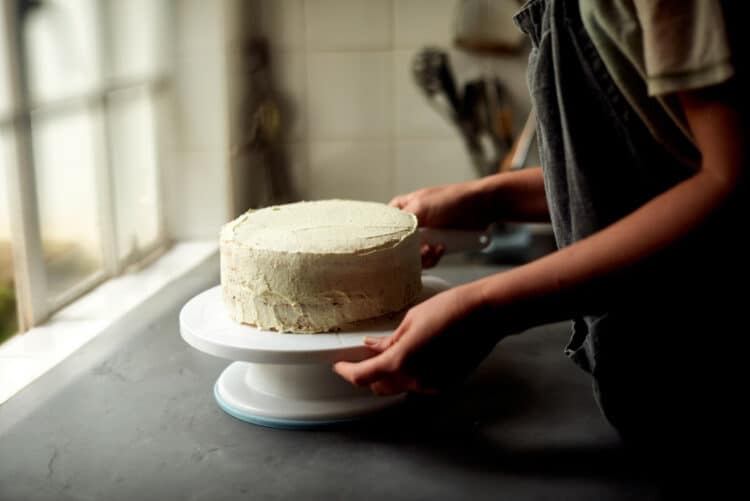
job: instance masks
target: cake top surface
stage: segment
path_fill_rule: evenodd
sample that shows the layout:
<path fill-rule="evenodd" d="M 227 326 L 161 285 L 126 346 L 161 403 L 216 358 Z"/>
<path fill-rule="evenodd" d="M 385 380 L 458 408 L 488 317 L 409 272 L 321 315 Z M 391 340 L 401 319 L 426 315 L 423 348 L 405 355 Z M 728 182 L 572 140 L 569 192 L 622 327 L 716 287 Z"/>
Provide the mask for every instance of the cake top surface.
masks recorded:
<path fill-rule="evenodd" d="M 285 252 L 333 253 L 367 253 L 394 246 L 416 230 L 417 220 L 413 214 L 380 203 L 348 200 L 322 200 L 273 206 L 249 211 L 223 227 L 221 237 L 252 248 Z"/>

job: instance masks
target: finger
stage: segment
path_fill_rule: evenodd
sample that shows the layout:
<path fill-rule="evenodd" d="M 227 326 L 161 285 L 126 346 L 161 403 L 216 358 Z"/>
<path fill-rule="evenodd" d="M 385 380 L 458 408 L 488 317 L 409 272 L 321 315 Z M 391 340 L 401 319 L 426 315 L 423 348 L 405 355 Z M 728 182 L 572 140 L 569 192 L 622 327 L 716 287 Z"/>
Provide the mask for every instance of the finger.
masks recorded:
<path fill-rule="evenodd" d="M 418 226 L 424 226 L 422 205 L 419 201 L 419 199 L 412 194 L 405 195 L 402 195 L 395 198 L 389 204 L 404 211 L 409 212 L 417 216 L 418 222 Z"/>
<path fill-rule="evenodd" d="M 421 259 L 423 268 L 430 268 L 436 265 L 439 261 L 444 253 L 445 248 L 442 244 L 438 244 L 435 246 L 430 246 L 424 243 L 421 249 Z"/>
<path fill-rule="evenodd" d="M 408 196 L 404 195 L 400 195 L 395 197 L 390 201 L 388 205 L 401 209 L 403 209 L 408 203 Z"/>
<path fill-rule="evenodd" d="M 392 336 L 366 336 L 363 341 L 365 345 L 368 348 L 375 351 L 381 352 L 385 350 L 393 344 L 393 340 Z"/>
<path fill-rule="evenodd" d="M 442 244 L 437 244 L 435 247 L 434 252 L 437 260 L 438 260 L 444 255 L 445 251 L 445 246 Z"/>
<path fill-rule="evenodd" d="M 401 365 L 398 360 L 398 356 L 393 354 L 393 351 L 383 351 L 373 357 L 360 362 L 350 362 L 342 361 L 334 364 L 333 370 L 343 378 L 353 384 L 360 386 L 366 386 L 391 374 L 397 371 Z M 371 337 L 379 343 L 387 344 L 389 347 L 396 343 L 404 334 L 408 330 L 411 323 L 409 314 L 407 314 L 393 333 L 389 336 L 377 338 L 378 337 Z"/>
<path fill-rule="evenodd" d="M 334 364 L 333 370 L 343 378 L 353 384 L 359 386 L 366 386 L 384 378 L 392 371 L 388 365 L 383 353 L 357 363 L 342 361 Z"/>
<path fill-rule="evenodd" d="M 432 245 L 425 243 L 420 245 L 420 251 L 423 256 L 426 255 L 433 256 L 438 258 L 442 256 L 445 252 L 445 248 L 444 244 L 440 243 Z"/>

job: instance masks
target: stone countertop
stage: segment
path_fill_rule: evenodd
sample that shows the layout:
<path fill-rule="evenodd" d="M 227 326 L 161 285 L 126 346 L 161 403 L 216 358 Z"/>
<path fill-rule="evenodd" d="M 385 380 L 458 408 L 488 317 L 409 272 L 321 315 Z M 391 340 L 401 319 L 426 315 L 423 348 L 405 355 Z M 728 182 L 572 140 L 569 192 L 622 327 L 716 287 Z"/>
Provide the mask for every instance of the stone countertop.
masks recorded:
<path fill-rule="evenodd" d="M 553 324 L 505 339 L 459 389 L 438 397 L 414 397 L 387 413 L 345 425 L 312 431 L 277 430 L 244 423 L 219 410 L 212 395 L 213 383 L 228 362 L 194 350 L 180 338 L 177 315 L 182 304 L 197 291 L 192 291 L 155 321 L 133 329 L 122 343 L 98 338 L 0 407 L 0 500 L 76 500 L 371 499 L 501 499 L 518 500 L 545 499 L 608 500 L 657 498 L 655 489 L 600 414 L 593 399 L 589 377 L 574 366 L 561 352 L 568 338 L 568 324 Z M 449 261 L 430 272 L 455 284 L 501 271 L 502 267 L 478 263 Z"/>

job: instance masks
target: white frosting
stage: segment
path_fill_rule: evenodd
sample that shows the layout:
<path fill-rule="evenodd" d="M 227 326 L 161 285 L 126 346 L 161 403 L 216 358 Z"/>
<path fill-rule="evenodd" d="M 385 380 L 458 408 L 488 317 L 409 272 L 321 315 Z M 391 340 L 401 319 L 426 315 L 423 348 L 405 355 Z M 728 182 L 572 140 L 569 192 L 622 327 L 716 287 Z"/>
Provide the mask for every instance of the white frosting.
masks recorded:
<path fill-rule="evenodd" d="M 326 200 L 274 206 L 246 213 L 223 227 L 221 233 L 221 279 L 224 299 L 234 320 L 267 329 L 289 332 L 328 332 L 353 322 L 382 315 L 403 309 L 414 301 L 421 289 L 421 269 L 416 216 L 379 203 L 342 200 Z"/>

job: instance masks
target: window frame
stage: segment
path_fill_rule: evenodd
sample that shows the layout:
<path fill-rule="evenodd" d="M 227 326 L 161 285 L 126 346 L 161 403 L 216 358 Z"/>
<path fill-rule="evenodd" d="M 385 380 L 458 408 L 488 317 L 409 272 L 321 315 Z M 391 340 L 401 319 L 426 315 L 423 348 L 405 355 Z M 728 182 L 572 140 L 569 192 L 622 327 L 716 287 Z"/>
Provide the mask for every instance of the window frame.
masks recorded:
<path fill-rule="evenodd" d="M 170 70 L 162 64 L 157 71 L 127 79 L 112 79 L 105 66 L 112 56 L 112 48 L 107 34 L 112 32 L 112 21 L 107 2 L 92 2 L 97 22 L 97 41 L 102 49 L 98 64 L 100 78 L 96 87 L 70 96 L 33 103 L 29 95 L 29 86 L 25 80 L 23 38 L 20 15 L 16 9 L 18 4 L 11 0 L 0 0 L 0 7 L 4 12 L 9 84 L 11 95 L 11 109 L 0 117 L 0 130 L 7 131 L 11 150 L 8 154 L 15 160 L 6 163 L 7 195 L 10 220 L 10 236 L 14 279 L 16 290 L 19 334 L 43 322 L 53 313 L 102 283 L 131 267 L 142 266 L 164 252 L 170 246 L 166 225 L 164 186 L 163 142 L 157 128 L 154 140 L 155 147 L 158 236 L 155 241 L 139 249 L 135 260 L 125 262 L 118 258 L 118 235 L 111 141 L 112 136 L 110 95 L 121 91 L 142 90 L 152 104 L 153 119 L 158 125 L 162 112 L 160 103 L 171 86 Z M 32 117 L 74 111 L 83 110 L 90 113 L 94 121 L 94 155 L 97 221 L 102 260 L 101 268 L 56 297 L 49 297 L 39 220 L 32 138 Z"/>

